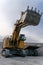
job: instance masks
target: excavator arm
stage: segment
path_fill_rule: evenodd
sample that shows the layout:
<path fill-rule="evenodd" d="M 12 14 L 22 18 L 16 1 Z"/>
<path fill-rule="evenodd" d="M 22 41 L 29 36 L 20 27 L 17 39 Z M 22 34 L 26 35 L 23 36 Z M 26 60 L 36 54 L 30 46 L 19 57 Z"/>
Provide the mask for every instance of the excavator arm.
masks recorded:
<path fill-rule="evenodd" d="M 27 26 L 31 25 L 35 26 L 39 24 L 42 13 L 40 15 L 38 10 L 38 12 L 36 12 L 36 7 L 34 11 L 32 6 L 31 10 L 30 11 L 29 7 L 27 7 L 27 10 L 23 12 L 21 12 L 21 16 L 19 20 L 18 19 L 15 25 L 15 28 L 13 32 L 12 38 L 14 38 L 12 39 L 17 41 L 17 39 L 18 39 L 21 28 L 23 28 Z"/>

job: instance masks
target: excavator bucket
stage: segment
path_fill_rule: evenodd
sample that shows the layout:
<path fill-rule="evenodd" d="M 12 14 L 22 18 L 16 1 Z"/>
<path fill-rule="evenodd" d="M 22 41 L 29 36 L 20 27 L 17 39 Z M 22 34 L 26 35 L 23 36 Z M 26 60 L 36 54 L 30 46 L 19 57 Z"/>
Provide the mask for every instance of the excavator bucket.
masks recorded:
<path fill-rule="evenodd" d="M 37 13 L 36 11 L 36 7 L 34 11 L 32 7 L 31 11 L 28 7 L 26 11 L 21 13 L 21 17 L 22 18 L 19 20 L 23 22 L 22 27 L 29 26 L 27 25 L 31 25 L 35 26 L 39 24 L 42 13 L 40 15 L 39 10 Z"/>

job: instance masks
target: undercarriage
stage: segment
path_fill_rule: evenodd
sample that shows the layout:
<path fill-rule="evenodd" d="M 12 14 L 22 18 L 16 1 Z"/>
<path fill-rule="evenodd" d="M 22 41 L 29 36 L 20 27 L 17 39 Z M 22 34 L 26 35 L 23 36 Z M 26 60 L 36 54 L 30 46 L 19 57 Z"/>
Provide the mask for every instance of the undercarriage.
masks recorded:
<path fill-rule="evenodd" d="M 11 56 L 15 55 L 13 56 L 17 55 L 18 57 L 18 55 L 22 57 L 29 56 L 38 56 L 38 51 L 35 49 L 3 49 L 2 52 L 2 56 L 7 57 Z"/>

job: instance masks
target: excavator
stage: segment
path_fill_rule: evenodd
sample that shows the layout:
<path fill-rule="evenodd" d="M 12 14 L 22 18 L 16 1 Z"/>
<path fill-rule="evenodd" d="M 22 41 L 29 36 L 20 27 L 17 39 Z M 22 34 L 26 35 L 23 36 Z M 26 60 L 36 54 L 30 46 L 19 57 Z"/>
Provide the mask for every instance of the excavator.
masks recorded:
<path fill-rule="evenodd" d="M 37 26 L 39 24 L 42 14 L 43 13 L 39 13 L 39 9 L 37 13 L 36 11 L 36 7 L 34 11 L 32 6 L 31 10 L 30 8 L 29 10 L 29 5 L 26 10 L 21 12 L 21 16 L 19 20 L 17 20 L 15 24 L 13 25 L 15 25 L 12 35 L 10 37 L 6 37 L 3 39 L 2 48 L 2 53 L 1 51 L 2 56 L 6 57 L 14 55 L 18 55 L 23 57 L 28 56 L 37 56 L 38 55 L 38 51 L 36 49 L 40 47 L 38 46 L 32 46 L 28 44 L 25 45 L 25 42 L 26 38 L 24 34 L 20 34 L 21 28 L 23 28 L 30 25 L 33 26 Z"/>

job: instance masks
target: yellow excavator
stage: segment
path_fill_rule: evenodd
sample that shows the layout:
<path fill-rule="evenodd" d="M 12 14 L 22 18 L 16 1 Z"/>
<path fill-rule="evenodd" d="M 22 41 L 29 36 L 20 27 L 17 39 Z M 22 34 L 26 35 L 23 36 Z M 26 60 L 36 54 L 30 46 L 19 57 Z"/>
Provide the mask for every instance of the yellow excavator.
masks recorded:
<path fill-rule="evenodd" d="M 15 27 L 11 36 L 9 37 L 5 37 L 3 41 L 2 48 L 2 53 L 1 54 L 5 57 L 11 56 L 14 55 L 19 55 L 23 57 L 28 56 L 37 56 L 38 54 L 37 50 L 36 49 L 40 47 L 36 46 L 32 46 L 28 44 L 26 46 L 24 40 L 25 42 L 26 38 L 24 34 L 20 34 L 21 27 L 22 28 L 23 28 L 27 26 L 31 25 L 35 26 L 39 24 L 42 13 L 40 15 L 39 10 L 37 13 L 36 11 L 36 7 L 34 11 L 32 6 L 31 10 L 30 8 L 29 10 L 29 5 L 26 10 L 23 12 L 21 12 L 21 16 L 19 20 L 16 21 L 15 26 Z"/>

